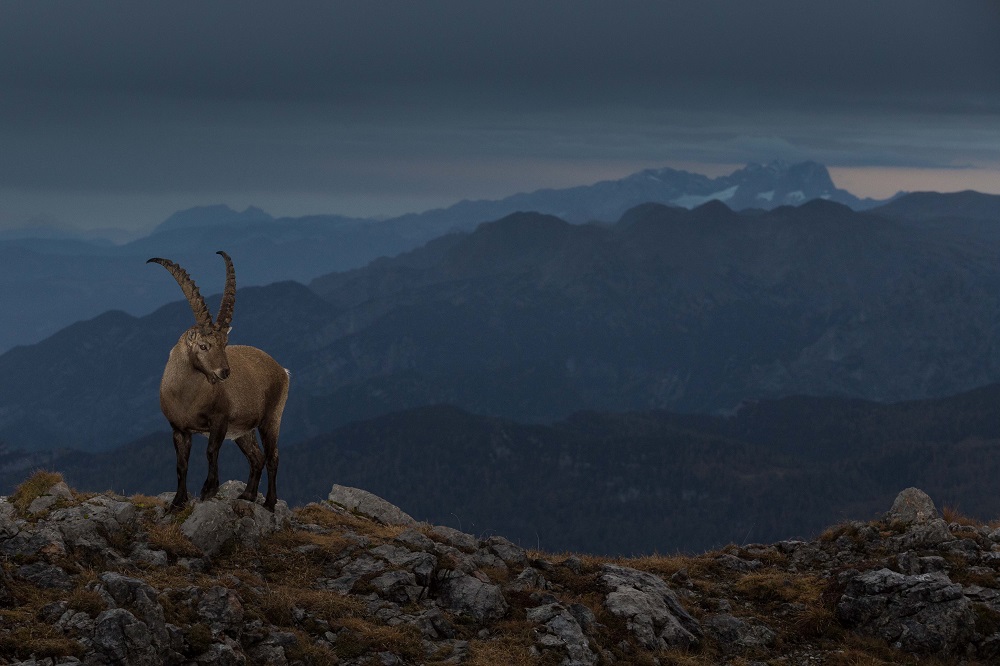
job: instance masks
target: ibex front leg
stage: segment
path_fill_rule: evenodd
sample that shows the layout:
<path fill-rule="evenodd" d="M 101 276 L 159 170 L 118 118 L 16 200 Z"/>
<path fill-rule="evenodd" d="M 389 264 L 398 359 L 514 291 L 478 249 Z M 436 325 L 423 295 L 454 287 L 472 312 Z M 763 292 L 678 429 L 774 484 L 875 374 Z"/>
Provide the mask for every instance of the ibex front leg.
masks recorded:
<path fill-rule="evenodd" d="M 237 444 L 248 460 L 250 472 L 245 491 L 238 497 L 240 499 L 252 502 L 256 500 L 260 478 L 264 462 L 263 455 L 258 445 L 256 436 L 252 430 L 250 432 L 236 439 Z"/>
<path fill-rule="evenodd" d="M 207 477 L 201 491 L 200 499 L 204 501 L 213 497 L 217 492 L 219 485 L 219 480 L 218 459 L 221 446 L 225 438 L 228 425 L 225 421 L 213 425 L 209 435 L 209 439 L 207 449 L 208 471 Z"/>
<path fill-rule="evenodd" d="M 175 429 L 173 431 L 173 440 L 175 448 L 176 460 L 177 482 L 177 489 L 172 504 L 172 508 L 182 508 L 186 503 L 188 499 L 186 482 L 189 456 L 191 448 L 191 434 Z"/>

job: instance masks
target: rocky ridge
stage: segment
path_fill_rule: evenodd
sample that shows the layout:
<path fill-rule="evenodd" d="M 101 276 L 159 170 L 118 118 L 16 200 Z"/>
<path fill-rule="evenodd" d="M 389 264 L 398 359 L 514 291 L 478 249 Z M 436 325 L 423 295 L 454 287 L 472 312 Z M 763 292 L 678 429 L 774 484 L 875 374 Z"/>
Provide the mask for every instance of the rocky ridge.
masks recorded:
<path fill-rule="evenodd" d="M 529 551 L 499 536 L 479 536 L 418 522 L 390 503 L 362 490 L 335 485 L 327 501 L 291 510 L 281 501 L 274 513 L 236 498 L 244 486 L 237 481 L 225 484 L 214 499 L 167 513 L 170 493 L 155 497 L 76 493 L 53 473 L 35 473 L 0 509 L 0 664 L 220 664 L 688 664 L 804 664 L 995 663 L 1000 654 L 1000 529 L 938 511 L 926 493 L 905 489 L 882 520 L 837 524 L 814 540 L 742 545 L 693 556 L 654 556 L 620 559 Z"/>

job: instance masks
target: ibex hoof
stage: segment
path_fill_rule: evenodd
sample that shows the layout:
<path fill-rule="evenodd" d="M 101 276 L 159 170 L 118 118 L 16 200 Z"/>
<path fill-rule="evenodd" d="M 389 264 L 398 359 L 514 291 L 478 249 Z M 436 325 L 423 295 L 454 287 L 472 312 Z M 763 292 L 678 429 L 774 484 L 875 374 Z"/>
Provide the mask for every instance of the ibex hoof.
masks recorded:
<path fill-rule="evenodd" d="M 257 492 L 251 493 L 249 491 L 245 491 L 239 495 L 237 499 L 251 502 L 255 502 L 257 496 Z"/>
<path fill-rule="evenodd" d="M 209 489 L 203 489 L 200 496 L 201 501 L 205 501 L 213 498 L 217 494 L 218 488 L 217 487 Z"/>

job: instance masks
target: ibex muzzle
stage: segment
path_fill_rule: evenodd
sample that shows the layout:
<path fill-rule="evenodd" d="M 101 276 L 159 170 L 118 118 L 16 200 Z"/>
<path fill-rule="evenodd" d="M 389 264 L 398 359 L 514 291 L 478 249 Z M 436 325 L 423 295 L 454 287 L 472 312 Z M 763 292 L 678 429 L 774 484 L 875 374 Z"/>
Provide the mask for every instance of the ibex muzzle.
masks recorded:
<path fill-rule="evenodd" d="M 247 458 L 250 466 L 250 475 L 242 499 L 255 501 L 263 466 L 268 469 L 268 489 L 264 506 L 273 511 L 276 501 L 276 478 L 278 463 L 277 439 L 289 385 L 288 372 L 264 352 L 253 347 L 227 344 L 235 300 L 235 271 L 230 257 L 224 252 L 219 251 L 226 264 L 226 284 L 217 319 L 213 322 L 208 309 L 195 284 L 186 271 L 174 262 L 159 257 L 147 260 L 164 266 L 178 282 L 195 316 L 196 324 L 182 335 L 170 353 L 160 386 L 160 406 L 172 428 L 177 460 L 177 490 L 173 502 L 174 507 L 183 506 L 188 499 L 186 481 L 192 433 L 208 434 L 208 475 L 201 492 L 201 500 L 209 499 L 219 487 L 218 456 L 223 439 L 233 439 Z M 257 442 L 255 430 L 261 434 L 263 454 Z"/>

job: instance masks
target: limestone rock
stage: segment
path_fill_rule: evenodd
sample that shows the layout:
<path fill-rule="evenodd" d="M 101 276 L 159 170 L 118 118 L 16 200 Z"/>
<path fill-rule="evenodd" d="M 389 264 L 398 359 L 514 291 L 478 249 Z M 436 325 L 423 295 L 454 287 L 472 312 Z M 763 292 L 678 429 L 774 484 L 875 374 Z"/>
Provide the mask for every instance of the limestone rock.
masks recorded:
<path fill-rule="evenodd" d="M 51 559 L 63 557 L 67 552 L 67 546 L 60 531 L 48 523 L 39 523 L 33 526 L 21 521 L 17 526 L 18 530 L 16 534 L 7 539 L 0 541 L 0 553 L 12 557 L 29 558 L 35 556 L 39 556 Z"/>
<path fill-rule="evenodd" d="M 698 644 L 703 633 L 699 623 L 685 611 L 674 594 L 662 579 L 652 574 L 617 565 L 603 565 L 601 571 L 600 580 L 608 591 L 604 603 L 609 612 L 626 620 L 627 627 L 644 647 L 653 650 L 667 649 L 671 647 L 690 647 Z"/>
<path fill-rule="evenodd" d="M 974 632 L 975 618 L 971 602 L 963 593 L 961 586 L 952 582 L 945 574 L 939 572 L 908 576 L 885 568 L 859 574 L 851 580 L 838 603 L 836 613 L 843 623 L 862 632 L 875 635 L 908 652 L 949 654 L 962 652 Z"/>
<path fill-rule="evenodd" d="M 564 650 L 567 656 L 561 661 L 561 666 L 593 666 L 598 662 L 598 658 L 591 648 L 583 629 L 573 613 L 560 603 L 551 603 L 526 610 L 526 617 L 528 621 L 542 625 L 538 642 L 542 648 L 558 648 Z"/>
<path fill-rule="evenodd" d="M 73 497 L 72 492 L 67 484 L 63 481 L 59 481 L 51 487 L 43 494 L 34 499 L 28 507 L 26 512 L 30 515 L 38 515 L 49 509 L 53 506 L 60 500 L 71 500 Z"/>
<path fill-rule="evenodd" d="M 509 607 L 498 586 L 482 580 L 476 576 L 449 570 L 439 572 L 438 591 L 438 601 L 445 608 L 453 612 L 466 614 L 480 622 L 497 620 L 507 613 Z"/>
<path fill-rule="evenodd" d="M 525 549 L 520 547 L 503 537 L 497 536 L 492 536 L 486 540 L 486 546 L 504 562 L 507 566 L 522 569 L 528 565 L 528 558 Z"/>
<path fill-rule="evenodd" d="M 153 637 L 147 625 L 134 616 L 131 612 L 121 607 L 102 612 L 95 621 L 93 644 L 113 664 L 128 664 L 132 666 L 158 666 L 162 662 L 153 643 Z"/>
<path fill-rule="evenodd" d="M 900 492 L 886 516 L 887 522 L 900 522 L 905 524 L 920 523 L 926 522 L 940 517 L 931 498 L 921 490 L 913 486 Z"/>
<path fill-rule="evenodd" d="M 98 495 L 82 503 L 53 511 L 49 518 L 51 523 L 62 535 L 65 542 L 71 545 L 73 550 L 103 553 L 111 549 L 108 538 L 122 536 L 134 526 L 137 516 L 137 510 L 131 502 L 102 495 Z"/>
<path fill-rule="evenodd" d="M 217 633 L 225 633 L 235 638 L 239 637 L 244 617 L 244 608 L 242 602 L 237 593 L 223 586 L 214 586 L 206 590 L 198 590 L 197 615 Z"/>
<path fill-rule="evenodd" d="M 97 591 L 110 600 L 109 605 L 128 609 L 138 614 L 150 634 L 152 644 L 158 648 L 165 647 L 170 640 L 165 625 L 164 612 L 158 601 L 158 592 L 144 581 L 114 572 L 104 572 L 98 576 L 99 584 Z"/>
<path fill-rule="evenodd" d="M 751 623 L 726 613 L 722 613 L 711 616 L 704 621 L 704 630 L 715 637 L 725 654 L 739 654 L 757 648 L 771 645 L 776 641 L 776 633 L 765 625 L 758 622 Z"/>
<path fill-rule="evenodd" d="M 21 566 L 14 571 L 14 577 L 31 582 L 37 587 L 53 589 L 72 589 L 74 584 L 66 571 L 60 567 L 43 562 L 38 562 Z"/>
<path fill-rule="evenodd" d="M 196 502 L 190 515 L 181 525 L 181 531 L 196 546 L 207 555 L 214 555 L 232 542 L 253 548 L 262 538 L 280 529 L 287 523 L 290 512 L 285 501 L 279 500 L 273 513 L 264 508 L 262 494 L 258 494 L 257 501 L 253 503 L 237 499 L 246 485 L 237 481 L 230 481 L 221 486 L 216 496 L 208 501 Z"/>
<path fill-rule="evenodd" d="M 440 538 L 447 544 L 464 552 L 471 553 L 475 551 L 478 547 L 478 538 L 447 526 L 432 526 L 431 533 Z"/>
<path fill-rule="evenodd" d="M 394 505 L 383 499 L 365 490 L 343 486 L 335 484 L 328 496 L 328 501 L 338 504 L 346 509 L 360 514 L 387 525 L 415 525 L 417 521 Z"/>
<path fill-rule="evenodd" d="M 930 549 L 955 539 L 948 527 L 947 523 L 942 518 L 933 518 L 926 521 L 910 523 L 905 532 L 891 539 L 889 545 L 894 552 L 903 552 L 915 549 Z"/>

